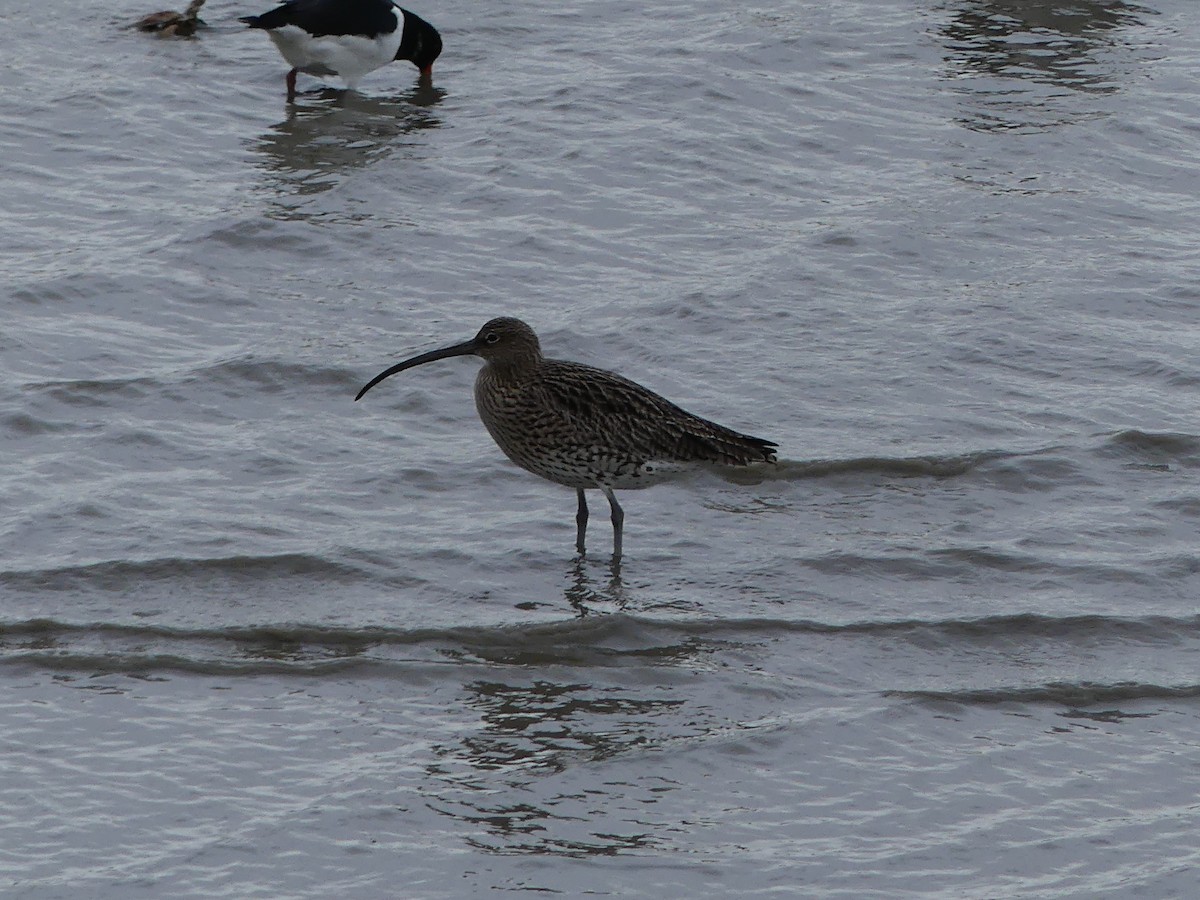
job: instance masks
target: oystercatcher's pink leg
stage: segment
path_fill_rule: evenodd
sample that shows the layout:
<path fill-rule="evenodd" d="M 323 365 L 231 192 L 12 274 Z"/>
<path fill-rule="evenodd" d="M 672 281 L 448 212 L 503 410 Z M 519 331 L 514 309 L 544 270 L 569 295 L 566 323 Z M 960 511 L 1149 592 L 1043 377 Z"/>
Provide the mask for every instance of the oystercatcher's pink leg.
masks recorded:
<path fill-rule="evenodd" d="M 296 93 L 296 81 L 298 69 L 294 68 L 291 69 L 286 77 L 287 95 L 287 99 L 289 102 L 294 101 Z"/>

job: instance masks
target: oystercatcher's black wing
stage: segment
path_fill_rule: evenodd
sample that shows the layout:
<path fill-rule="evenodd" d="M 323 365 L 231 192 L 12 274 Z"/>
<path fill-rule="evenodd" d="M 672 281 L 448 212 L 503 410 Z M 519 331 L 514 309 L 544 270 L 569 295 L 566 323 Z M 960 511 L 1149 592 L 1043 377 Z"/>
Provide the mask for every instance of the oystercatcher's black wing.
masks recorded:
<path fill-rule="evenodd" d="M 395 5 L 389 0 L 351 0 L 347 3 L 336 0 L 292 0 L 260 16 L 243 17 L 239 20 L 251 27 L 270 30 L 287 25 L 297 26 L 315 37 L 353 35 L 373 38 L 380 34 L 394 32 L 398 25 Z"/>

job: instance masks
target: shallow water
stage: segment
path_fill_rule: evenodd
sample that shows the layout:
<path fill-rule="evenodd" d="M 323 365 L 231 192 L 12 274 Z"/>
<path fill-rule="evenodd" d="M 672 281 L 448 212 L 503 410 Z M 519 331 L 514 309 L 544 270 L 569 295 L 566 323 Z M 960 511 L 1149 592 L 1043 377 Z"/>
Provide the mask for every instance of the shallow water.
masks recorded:
<path fill-rule="evenodd" d="M 370 75 L 357 95 L 303 75 L 295 107 L 283 103 L 284 65 L 268 42 L 235 22 L 252 8 L 209 0 L 197 40 L 155 40 L 122 27 L 151 8 L 124 0 L 77 5 L 68 27 L 50 27 L 41 4 L 11 0 L 0 14 L 8 38 L 0 139 L 5 327 L 0 334 L 0 542 L 0 883 L 11 897 L 463 897 L 497 892 L 624 896 L 1187 896 L 1194 890 L 1198 817 L 1200 512 L 1197 145 L 1200 14 L 1192 3 L 1032 2 L 523 5 L 490 10 L 455 0 L 426 11 L 448 46 L 429 89 L 403 64 Z M 698 413 L 781 444 L 779 466 L 699 474 L 624 496 L 626 557 L 614 568 L 598 497 L 586 560 L 574 558 L 574 494 L 514 469 L 491 443 L 473 410 L 474 361 L 450 360 L 396 376 L 354 404 L 361 384 L 399 358 L 466 338 L 497 313 L 529 320 L 551 355 L 617 369 Z"/>

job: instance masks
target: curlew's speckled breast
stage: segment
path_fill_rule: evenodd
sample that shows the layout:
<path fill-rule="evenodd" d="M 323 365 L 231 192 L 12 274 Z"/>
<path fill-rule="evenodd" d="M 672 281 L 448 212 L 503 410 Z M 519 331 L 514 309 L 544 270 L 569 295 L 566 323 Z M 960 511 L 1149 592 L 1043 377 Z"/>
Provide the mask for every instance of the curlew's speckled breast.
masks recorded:
<path fill-rule="evenodd" d="M 707 462 L 741 465 L 754 461 L 774 461 L 773 444 L 734 431 L 694 415 L 620 375 L 581 364 L 545 359 L 536 368 L 510 372 L 493 363 L 482 368 L 476 381 L 475 396 L 479 416 L 500 448 L 517 465 L 548 480 L 571 487 L 627 489 L 648 486 L 681 464 Z"/>

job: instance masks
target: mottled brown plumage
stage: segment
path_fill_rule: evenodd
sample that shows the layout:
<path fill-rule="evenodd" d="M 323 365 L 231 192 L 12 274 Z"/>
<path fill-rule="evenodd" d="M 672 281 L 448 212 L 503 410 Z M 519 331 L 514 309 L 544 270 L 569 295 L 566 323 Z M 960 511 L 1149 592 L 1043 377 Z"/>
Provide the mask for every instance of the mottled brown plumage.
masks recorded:
<path fill-rule="evenodd" d="M 204 24 L 197 15 L 206 0 L 192 0 L 184 12 L 162 11 L 150 14 L 135 23 L 135 27 L 140 30 L 157 34 L 164 37 L 188 37 L 194 35 L 199 25 Z"/>
<path fill-rule="evenodd" d="M 411 358 L 380 373 L 358 393 L 356 400 L 385 378 L 415 366 L 452 356 L 477 355 L 486 361 L 475 382 L 475 399 L 480 418 L 502 451 L 517 465 L 544 478 L 578 490 L 577 549 L 583 554 L 587 515 L 584 489 L 602 490 L 610 502 L 614 532 L 614 556 L 621 555 L 623 513 L 612 491 L 646 486 L 670 470 L 691 462 L 736 465 L 775 461 L 775 443 L 737 432 L 692 414 L 629 379 L 603 369 L 543 357 L 537 335 L 521 320 L 504 317 L 490 320 L 472 340 Z"/>

